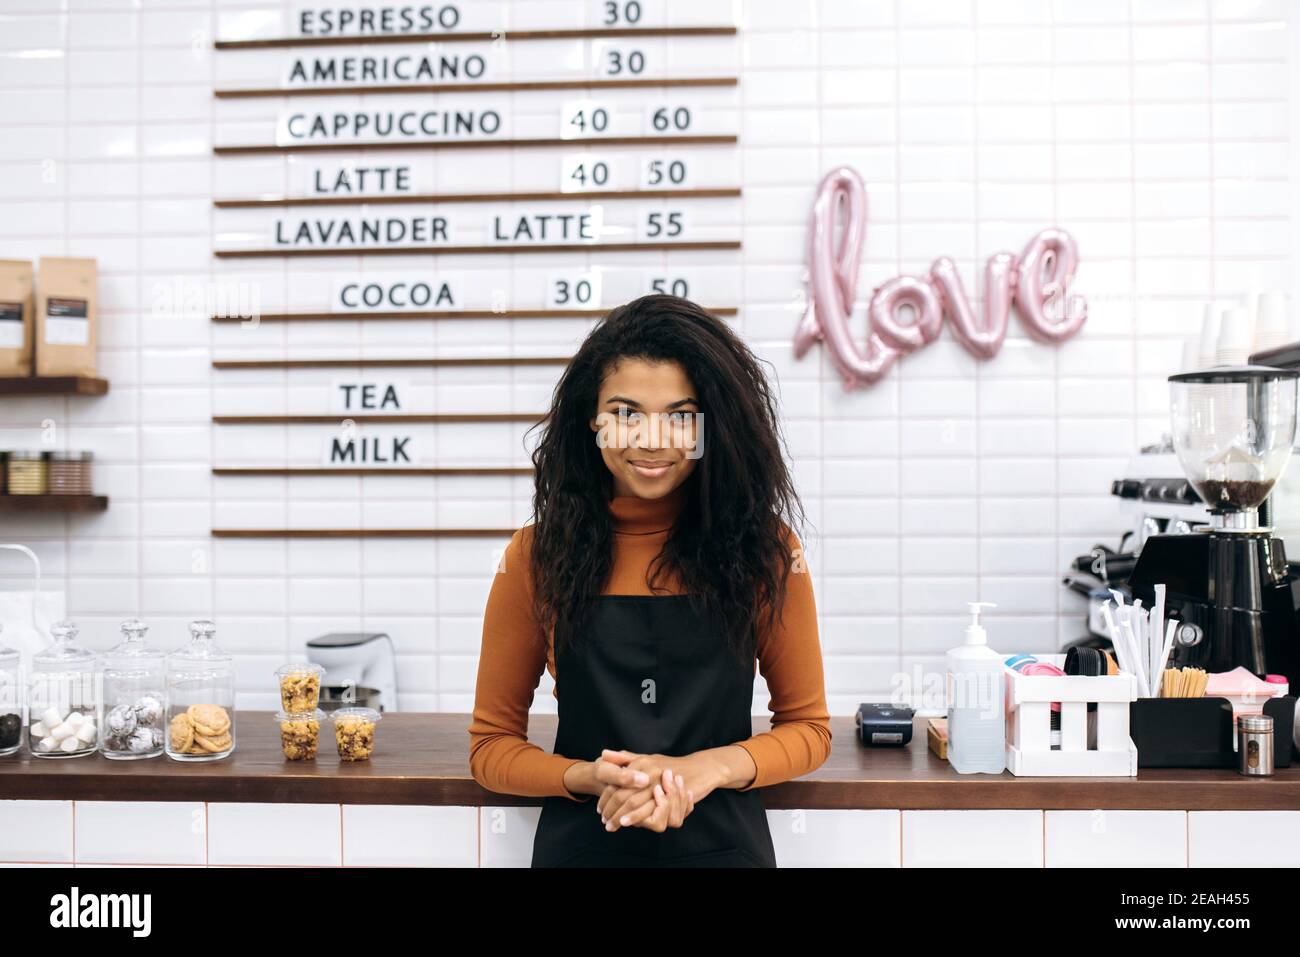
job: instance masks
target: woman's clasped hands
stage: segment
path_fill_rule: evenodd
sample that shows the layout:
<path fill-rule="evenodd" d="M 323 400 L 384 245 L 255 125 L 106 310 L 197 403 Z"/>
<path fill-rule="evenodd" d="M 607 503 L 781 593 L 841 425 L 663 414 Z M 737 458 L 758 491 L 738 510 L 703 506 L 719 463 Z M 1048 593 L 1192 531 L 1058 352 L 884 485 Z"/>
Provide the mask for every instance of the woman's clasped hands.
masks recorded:
<path fill-rule="evenodd" d="M 605 825 L 607 831 L 615 831 L 623 827 L 641 827 L 658 832 L 680 827 L 693 810 L 696 802 L 711 790 L 698 779 L 698 772 L 689 757 L 670 758 L 664 755 L 645 755 L 632 752 L 604 749 L 597 763 L 596 780 L 606 782 L 598 800 L 596 809 Z M 635 779 L 645 784 L 629 786 L 621 783 L 627 779 L 624 769 L 642 773 Z"/>

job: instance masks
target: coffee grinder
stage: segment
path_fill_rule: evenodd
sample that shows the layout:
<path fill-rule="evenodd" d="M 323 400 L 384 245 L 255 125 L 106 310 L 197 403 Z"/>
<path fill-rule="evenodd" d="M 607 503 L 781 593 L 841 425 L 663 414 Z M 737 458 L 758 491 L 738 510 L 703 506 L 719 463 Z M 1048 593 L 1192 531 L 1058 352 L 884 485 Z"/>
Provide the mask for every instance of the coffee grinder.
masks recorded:
<path fill-rule="evenodd" d="M 1170 666 L 1190 666 L 1221 673 L 1242 665 L 1259 676 L 1271 672 L 1285 675 L 1293 688 L 1300 688 L 1300 655 L 1297 648 L 1297 609 L 1300 605 L 1300 572 L 1288 566 L 1282 540 L 1260 523 L 1259 510 L 1290 459 L 1296 428 L 1298 371 L 1261 366 L 1223 366 L 1171 376 L 1173 445 L 1183 471 L 1210 513 L 1210 524 L 1191 533 L 1151 535 L 1145 542 L 1129 581 L 1135 597 L 1150 602 L 1155 584 L 1166 584 L 1166 616 L 1182 622 L 1175 637 Z"/>

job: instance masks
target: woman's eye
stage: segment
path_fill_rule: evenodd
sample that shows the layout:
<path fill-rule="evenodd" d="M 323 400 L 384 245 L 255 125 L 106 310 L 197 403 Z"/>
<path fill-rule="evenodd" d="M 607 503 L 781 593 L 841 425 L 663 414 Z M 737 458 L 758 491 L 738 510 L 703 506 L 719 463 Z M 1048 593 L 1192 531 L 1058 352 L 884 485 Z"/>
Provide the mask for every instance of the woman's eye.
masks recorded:
<path fill-rule="evenodd" d="M 625 407 L 620 407 L 618 410 L 618 415 L 621 420 L 628 421 L 635 421 L 639 414 L 639 413 Z"/>

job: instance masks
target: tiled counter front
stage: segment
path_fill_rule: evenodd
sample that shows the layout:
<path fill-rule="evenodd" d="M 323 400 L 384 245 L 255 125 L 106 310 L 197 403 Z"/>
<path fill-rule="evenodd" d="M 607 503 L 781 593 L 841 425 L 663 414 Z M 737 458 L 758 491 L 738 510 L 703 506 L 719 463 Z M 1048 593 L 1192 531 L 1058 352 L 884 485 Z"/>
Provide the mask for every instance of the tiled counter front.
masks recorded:
<path fill-rule="evenodd" d="M 532 807 L 57 801 L 2 801 L 0 811 L 0 866 L 158 866 L 302 866 L 527 867 L 539 809 Z M 1300 811 L 808 810 L 769 810 L 769 821 L 781 867 L 918 867 L 945 866 L 1102 867 L 1295 866 L 1300 864 Z"/>

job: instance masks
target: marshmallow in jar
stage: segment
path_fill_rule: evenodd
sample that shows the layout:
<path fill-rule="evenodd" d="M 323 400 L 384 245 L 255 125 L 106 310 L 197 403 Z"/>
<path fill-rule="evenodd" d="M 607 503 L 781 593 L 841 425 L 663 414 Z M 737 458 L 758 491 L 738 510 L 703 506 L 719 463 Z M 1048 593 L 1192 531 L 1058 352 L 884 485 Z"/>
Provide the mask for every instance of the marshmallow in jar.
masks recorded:
<path fill-rule="evenodd" d="M 54 643 L 34 656 L 28 692 L 29 720 L 29 747 L 33 756 L 54 758 L 87 756 L 96 752 L 98 745 L 98 729 L 101 722 L 101 680 L 100 659 L 91 651 L 76 644 L 77 628 L 71 621 L 62 621 L 51 627 Z"/>
<path fill-rule="evenodd" d="M 105 654 L 103 686 L 104 717 L 99 736 L 100 750 L 107 759 L 124 760 L 158 757 L 163 755 L 166 725 L 166 702 L 165 654 L 145 644 L 148 626 L 137 619 L 130 619 L 121 625 L 124 641 Z"/>

